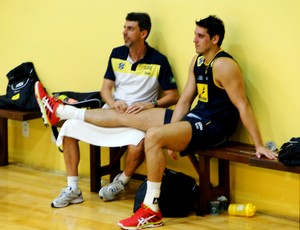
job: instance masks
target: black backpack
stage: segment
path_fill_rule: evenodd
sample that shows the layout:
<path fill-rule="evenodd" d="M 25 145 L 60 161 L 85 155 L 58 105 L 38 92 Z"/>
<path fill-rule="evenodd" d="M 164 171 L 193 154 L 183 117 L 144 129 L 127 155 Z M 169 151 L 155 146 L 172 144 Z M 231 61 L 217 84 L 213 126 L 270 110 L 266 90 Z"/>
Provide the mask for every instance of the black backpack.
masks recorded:
<path fill-rule="evenodd" d="M 169 169 L 165 169 L 162 181 L 161 190 L 159 201 L 159 206 L 162 213 L 163 217 L 185 217 L 189 215 L 189 213 L 195 210 L 197 206 L 197 200 L 199 192 L 197 183 L 196 183 L 195 179 L 191 177 L 180 172 L 177 172 Z M 136 193 L 133 210 L 134 213 L 139 208 L 144 200 L 147 188 L 147 178 L 139 187 Z"/>
<path fill-rule="evenodd" d="M 38 105 L 35 98 L 34 91 L 34 86 L 35 82 L 39 80 L 35 70 L 32 62 L 25 62 L 18 66 L 13 69 L 7 73 L 8 83 L 6 90 L 6 95 L 0 96 L 0 109 L 6 109 L 30 111 L 38 111 L 39 109 Z"/>
<path fill-rule="evenodd" d="M 53 96 L 63 101 L 64 104 L 70 105 L 74 106 L 78 108 L 100 108 L 103 106 L 104 102 L 101 97 L 100 92 L 101 91 L 83 92 L 65 91 L 62 91 L 58 92 L 52 92 Z M 71 102 L 67 100 L 71 99 L 76 100 Z"/>
<path fill-rule="evenodd" d="M 296 137 L 293 137 L 287 142 L 282 145 L 279 152 L 278 159 L 281 162 L 288 166 L 300 166 L 300 137 L 294 138 Z"/>

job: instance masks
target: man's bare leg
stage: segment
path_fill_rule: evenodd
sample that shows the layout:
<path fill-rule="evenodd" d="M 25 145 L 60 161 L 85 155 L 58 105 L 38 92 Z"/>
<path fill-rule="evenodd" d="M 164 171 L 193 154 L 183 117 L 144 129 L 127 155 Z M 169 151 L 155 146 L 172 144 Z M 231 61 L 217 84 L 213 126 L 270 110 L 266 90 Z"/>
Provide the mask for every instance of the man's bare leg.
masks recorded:
<path fill-rule="evenodd" d="M 130 145 L 128 146 L 127 151 L 126 162 L 124 171 L 116 176 L 113 181 L 113 182 L 108 185 L 101 188 L 99 192 L 99 197 L 105 201 L 111 201 L 117 199 L 121 193 L 125 188 L 131 177 L 136 170 L 142 163 L 144 160 L 144 142 L 143 140 L 137 145 L 139 146 Z"/>
<path fill-rule="evenodd" d="M 152 127 L 164 124 L 165 108 L 155 108 L 153 109 L 144 110 L 136 114 L 118 113 L 113 109 L 91 109 L 85 111 L 84 120 L 85 121 L 92 124 L 103 127 L 130 127 L 145 131 L 149 128 Z"/>
<path fill-rule="evenodd" d="M 143 140 L 137 145 L 139 146 L 129 145 L 127 149 L 127 154 L 125 162 L 125 167 L 124 172 L 127 177 L 131 177 L 138 168 L 143 162 L 145 158 L 144 149 L 144 140 Z"/>
<path fill-rule="evenodd" d="M 52 201 L 51 206 L 55 208 L 60 208 L 68 206 L 70 204 L 74 204 L 83 202 L 83 198 L 82 193 L 78 185 L 78 167 L 80 159 L 80 155 L 79 151 L 78 140 L 68 137 L 64 137 L 63 142 L 64 157 L 67 174 L 67 187 L 64 189 L 62 191 L 57 198 Z"/>
<path fill-rule="evenodd" d="M 36 82 L 35 87 L 35 95 L 43 117 L 45 125 L 52 125 L 56 123 L 60 120 L 74 119 L 83 120 L 87 122 L 98 126 L 107 127 L 130 127 L 139 129 L 145 131 L 149 128 L 155 126 L 163 124 L 165 113 L 165 109 L 159 108 L 144 110 L 136 114 L 121 113 L 117 113 L 114 109 L 93 109 L 89 110 L 83 109 L 79 109 L 73 106 L 68 105 L 64 105 L 60 102 L 49 96 L 45 90 L 40 83 L 41 82 Z"/>
<path fill-rule="evenodd" d="M 66 169 L 67 176 L 78 176 L 78 167 L 80 159 L 80 155 L 78 143 L 78 140 L 65 136 L 64 135 L 63 142 L 63 150 L 64 158 Z"/>
<path fill-rule="evenodd" d="M 145 139 L 145 149 L 147 169 L 147 176 L 148 178 L 146 195 L 144 200 L 144 204 L 149 207 L 156 212 L 158 211 L 158 204 L 153 201 L 158 199 L 160 195 L 160 191 L 161 183 L 163 175 L 166 165 L 166 160 L 165 155 L 163 149 L 170 149 L 176 151 L 180 151 L 185 149 L 190 141 L 192 136 L 192 127 L 188 122 L 184 121 L 182 122 L 176 122 L 164 125 L 165 126 L 151 128 L 147 131 Z M 176 157 L 173 152 L 170 156 L 171 158 L 176 159 Z"/>
<path fill-rule="evenodd" d="M 189 122 L 183 121 L 181 122 L 176 122 L 172 123 L 159 127 L 154 127 L 148 130 L 146 134 L 145 141 L 145 151 L 147 163 L 147 172 L 148 180 L 155 182 L 160 182 L 165 168 L 165 157 L 163 149 L 170 149 L 176 151 L 180 151 L 185 149 L 190 141 L 192 136 L 192 128 Z"/>

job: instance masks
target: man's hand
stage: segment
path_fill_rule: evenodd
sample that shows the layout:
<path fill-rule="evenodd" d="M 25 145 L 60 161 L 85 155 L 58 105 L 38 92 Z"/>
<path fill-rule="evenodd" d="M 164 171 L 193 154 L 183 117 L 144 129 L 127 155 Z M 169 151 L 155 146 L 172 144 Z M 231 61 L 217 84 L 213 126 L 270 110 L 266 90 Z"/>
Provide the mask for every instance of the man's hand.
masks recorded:
<path fill-rule="evenodd" d="M 168 149 L 167 151 L 170 158 L 174 160 L 177 160 L 178 158 L 177 154 L 172 150 L 170 150 Z"/>
<path fill-rule="evenodd" d="M 262 146 L 259 146 L 256 150 L 256 154 L 257 158 L 261 158 L 261 156 L 264 156 L 268 158 L 269 159 L 273 160 L 277 159 L 278 155 L 278 153 L 272 151 Z"/>
<path fill-rule="evenodd" d="M 148 102 L 144 102 L 146 103 L 136 103 L 129 106 L 128 107 L 125 112 L 131 114 L 136 114 L 142 111 L 143 110 L 153 108 L 153 107 L 152 103 Z"/>
<path fill-rule="evenodd" d="M 127 106 L 126 102 L 119 100 L 117 101 L 115 101 L 112 107 L 113 108 L 119 113 L 123 113 L 126 112 L 126 111 L 128 107 L 128 104 Z"/>

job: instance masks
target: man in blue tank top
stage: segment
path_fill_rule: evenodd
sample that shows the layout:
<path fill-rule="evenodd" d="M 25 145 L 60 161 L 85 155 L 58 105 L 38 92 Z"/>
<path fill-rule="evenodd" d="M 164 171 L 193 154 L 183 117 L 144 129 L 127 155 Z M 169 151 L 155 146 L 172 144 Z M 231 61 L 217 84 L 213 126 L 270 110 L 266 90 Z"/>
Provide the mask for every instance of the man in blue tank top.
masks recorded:
<path fill-rule="evenodd" d="M 227 140 L 235 130 L 238 120 L 240 119 L 252 138 L 256 151 L 257 157 L 265 156 L 270 159 L 277 159 L 277 154 L 265 148 L 251 108 L 246 96 L 242 73 L 238 65 L 232 57 L 220 48 L 225 34 L 225 30 L 222 20 L 213 15 L 204 19 L 197 21 L 194 33 L 194 41 L 197 54 L 192 60 L 189 69 L 189 73 L 186 85 L 173 113 L 167 109 L 157 108 L 151 109 L 134 114 L 117 114 L 112 110 L 88 110 L 84 111 L 74 108 L 60 105 L 48 96 L 38 84 L 36 88 L 40 98 L 44 98 L 45 115 L 49 117 L 53 116 L 57 119 L 82 119 L 87 122 L 101 126 L 110 127 L 127 126 L 146 131 L 145 144 L 145 149 L 147 169 L 147 192 L 143 203 L 133 216 L 123 220 L 118 223 L 123 229 L 140 229 L 160 226 L 163 224 L 158 202 L 163 174 L 166 166 L 166 161 L 163 149 L 167 149 L 168 154 L 172 159 L 177 160 L 176 151 L 194 150 L 212 147 L 222 143 Z M 197 96 L 198 104 L 190 111 L 191 106 Z M 171 122 L 167 124 L 167 117 L 171 117 Z"/>
<path fill-rule="evenodd" d="M 136 229 L 162 226 L 162 218 L 158 203 L 158 199 L 160 195 L 161 182 L 166 165 L 165 155 L 163 149 L 168 149 L 168 153 L 171 158 L 176 160 L 177 156 L 174 151 L 180 151 L 188 149 L 200 149 L 214 146 L 225 141 L 233 132 L 240 117 L 244 126 L 249 132 L 257 150 L 257 155 L 259 158 L 262 154 L 272 159 L 276 158 L 276 154 L 268 150 L 264 147 L 262 139 L 251 108 L 245 94 L 244 84 L 242 74 L 238 65 L 232 58 L 220 48 L 224 37 L 225 31 L 223 23 L 220 19 L 214 16 L 210 16 L 207 18 L 196 22 L 196 26 L 194 40 L 196 51 L 199 55 L 193 58 L 190 66 L 188 79 L 182 95 L 179 100 L 172 116 L 171 123 L 160 126 L 153 127 L 148 129 L 145 138 L 145 147 L 148 179 L 147 186 L 147 190 L 144 201 L 139 210 L 132 216 L 119 222 L 119 226 L 125 229 Z M 196 97 L 198 97 L 198 102 L 195 108 L 190 111 L 190 107 Z"/>

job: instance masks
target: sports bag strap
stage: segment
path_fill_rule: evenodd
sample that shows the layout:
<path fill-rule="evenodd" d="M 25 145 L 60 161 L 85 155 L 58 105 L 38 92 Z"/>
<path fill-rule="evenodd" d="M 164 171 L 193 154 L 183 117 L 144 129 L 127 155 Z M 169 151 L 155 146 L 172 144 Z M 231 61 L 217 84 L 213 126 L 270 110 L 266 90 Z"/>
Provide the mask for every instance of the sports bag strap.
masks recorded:
<path fill-rule="evenodd" d="M 51 126 L 52 132 L 54 136 L 55 140 L 57 140 L 59 133 L 58 128 L 54 126 Z M 63 149 L 59 146 L 58 148 L 60 152 L 63 152 Z"/>

